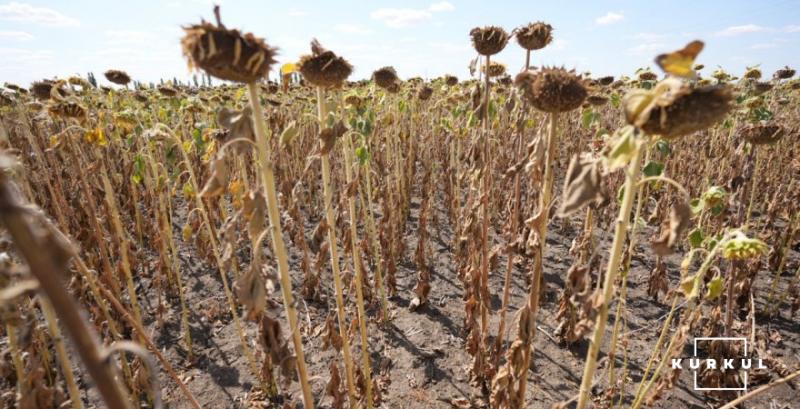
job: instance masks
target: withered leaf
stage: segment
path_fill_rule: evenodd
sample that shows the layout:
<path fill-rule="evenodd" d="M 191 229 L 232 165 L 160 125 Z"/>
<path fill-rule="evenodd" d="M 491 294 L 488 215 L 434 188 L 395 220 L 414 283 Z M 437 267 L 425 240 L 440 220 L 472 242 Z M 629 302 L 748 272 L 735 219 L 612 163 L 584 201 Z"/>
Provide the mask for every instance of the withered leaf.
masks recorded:
<path fill-rule="evenodd" d="M 601 175 L 598 161 L 585 156 L 581 156 L 575 155 L 571 160 L 567 172 L 562 202 L 558 212 L 558 216 L 564 218 L 569 216 L 591 202 L 598 200 L 602 197 L 601 192 Z"/>
<path fill-rule="evenodd" d="M 229 132 L 225 136 L 221 138 L 220 143 L 224 144 L 232 140 L 243 138 L 251 141 L 255 141 L 255 136 L 252 119 L 252 110 L 248 107 L 240 111 L 227 108 L 222 108 L 217 115 L 217 123 Z M 236 143 L 237 150 L 244 150 L 243 144 Z"/>
<path fill-rule="evenodd" d="M 685 200 L 679 200 L 671 208 L 668 226 L 664 229 L 658 238 L 651 240 L 651 245 L 653 249 L 658 255 L 663 256 L 668 255 L 672 253 L 675 245 L 679 240 L 682 234 L 690 224 L 692 214 L 690 205 Z"/>
<path fill-rule="evenodd" d="M 343 135 L 347 130 L 347 129 L 343 122 L 340 120 L 330 127 L 323 128 L 320 132 L 319 137 L 321 141 L 321 146 L 320 153 L 324 155 L 329 153 L 334 146 L 337 139 Z"/>
<path fill-rule="evenodd" d="M 246 312 L 245 317 L 249 320 L 256 320 L 265 309 L 267 304 L 266 293 L 266 288 L 264 280 L 260 273 L 260 266 L 253 266 L 238 277 L 234 283 L 234 289 L 240 302 L 244 307 Z"/>
<path fill-rule="evenodd" d="M 203 198 L 215 197 L 223 194 L 227 185 L 230 174 L 228 167 L 224 158 L 216 158 L 210 163 L 211 176 L 207 181 L 199 195 Z"/>

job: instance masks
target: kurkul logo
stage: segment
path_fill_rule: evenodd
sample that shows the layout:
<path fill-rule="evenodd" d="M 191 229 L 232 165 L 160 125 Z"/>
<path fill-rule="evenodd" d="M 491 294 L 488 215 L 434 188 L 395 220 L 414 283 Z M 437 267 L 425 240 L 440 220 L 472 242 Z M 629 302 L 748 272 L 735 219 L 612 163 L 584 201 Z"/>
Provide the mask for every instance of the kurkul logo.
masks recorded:
<path fill-rule="evenodd" d="M 693 357 L 688 359 L 682 358 L 673 358 L 670 366 L 674 369 L 688 369 L 692 371 L 694 383 L 694 389 L 700 391 L 746 391 L 748 386 L 748 371 L 751 369 L 765 369 L 761 358 L 753 359 L 748 356 L 748 345 L 747 338 L 741 337 L 699 337 L 694 339 L 693 346 Z M 743 356 L 723 358 L 718 360 L 714 358 L 703 358 L 698 356 L 698 342 L 712 342 L 717 341 L 728 343 L 740 343 L 743 347 Z M 720 387 L 704 387 L 698 384 L 698 373 L 701 369 L 712 370 L 716 370 L 724 372 L 731 371 L 739 371 L 741 376 L 741 386 L 731 387 L 722 386 Z"/>

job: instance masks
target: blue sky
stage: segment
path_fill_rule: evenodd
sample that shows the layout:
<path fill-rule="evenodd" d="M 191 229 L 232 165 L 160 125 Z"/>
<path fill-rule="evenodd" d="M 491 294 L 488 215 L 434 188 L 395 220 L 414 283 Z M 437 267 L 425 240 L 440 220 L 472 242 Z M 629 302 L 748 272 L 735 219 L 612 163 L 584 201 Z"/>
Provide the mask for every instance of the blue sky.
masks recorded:
<path fill-rule="evenodd" d="M 554 26 L 554 44 L 532 56 L 533 64 L 562 65 L 598 75 L 630 73 L 643 66 L 652 66 L 654 55 L 679 48 L 695 38 L 704 40 L 707 46 L 698 61 L 712 68 L 718 65 L 739 74 L 746 66 L 759 64 L 767 74 L 786 64 L 800 68 L 800 0 L 650 1 L 617 0 L 605 1 L 482 1 L 476 0 L 340 1 L 284 1 L 222 0 L 222 18 L 225 25 L 253 32 L 280 49 L 279 62 L 290 62 L 307 52 L 310 39 L 316 36 L 324 46 L 348 58 L 356 68 L 353 78 L 364 78 L 383 65 L 394 65 L 401 77 L 433 77 L 449 72 L 466 79 L 469 61 L 476 55 L 469 44 L 468 30 L 479 25 L 500 25 L 508 29 L 539 19 Z M 179 44 L 182 25 L 213 18 L 211 0 L 120 1 L 88 1 L 0 0 L 0 83 L 6 81 L 27 85 L 33 80 L 93 72 L 104 82 L 101 73 L 110 68 L 124 69 L 136 79 L 147 81 L 176 77 L 183 79 L 190 78 Z M 518 72 L 524 61 L 524 52 L 513 42 L 494 59 L 506 64 L 510 72 Z"/>

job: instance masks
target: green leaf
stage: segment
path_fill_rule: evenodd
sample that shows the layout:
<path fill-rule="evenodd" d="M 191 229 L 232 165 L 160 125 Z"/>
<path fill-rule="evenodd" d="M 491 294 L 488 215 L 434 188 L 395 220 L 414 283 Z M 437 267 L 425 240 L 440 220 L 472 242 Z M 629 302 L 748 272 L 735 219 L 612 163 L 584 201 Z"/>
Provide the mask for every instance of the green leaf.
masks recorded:
<path fill-rule="evenodd" d="M 695 274 L 695 275 L 687 277 L 681 281 L 681 290 L 687 299 L 691 299 L 696 298 L 699 294 L 700 288 L 702 284 L 702 274 Z"/>
<path fill-rule="evenodd" d="M 719 297 L 722 293 L 724 288 L 723 285 L 723 280 L 720 275 L 716 275 L 715 277 L 710 280 L 707 286 L 707 290 L 706 297 L 709 300 L 713 300 Z"/>
<path fill-rule="evenodd" d="M 632 127 L 625 127 L 615 132 L 615 138 L 612 143 L 612 149 L 605 155 L 606 168 L 610 171 L 623 167 L 632 159 L 636 151 L 636 143 L 634 140 Z"/>
<path fill-rule="evenodd" d="M 692 211 L 692 213 L 696 215 L 701 213 L 704 208 L 704 201 L 703 201 L 699 198 L 695 198 L 690 200 L 690 207 Z"/>
<path fill-rule="evenodd" d="M 190 182 L 185 182 L 182 188 L 182 190 L 185 198 L 190 199 L 194 198 L 196 192 L 193 186 Z"/>
<path fill-rule="evenodd" d="M 582 112 L 582 126 L 587 129 L 591 127 L 592 124 L 598 120 L 600 115 L 591 109 L 587 109 Z"/>
<path fill-rule="evenodd" d="M 369 153 L 365 146 L 364 148 L 362 145 L 362 147 L 358 147 L 355 152 L 356 156 L 359 160 L 359 164 L 364 165 L 369 159 Z"/>
<path fill-rule="evenodd" d="M 467 122 L 467 128 L 473 128 L 477 125 L 479 121 L 477 117 L 474 113 L 475 112 L 470 112 Z"/>
<path fill-rule="evenodd" d="M 709 251 L 713 250 L 722 239 L 722 234 L 717 234 L 719 235 L 711 236 L 707 237 L 704 244 L 706 249 L 710 250 Z"/>
<path fill-rule="evenodd" d="M 646 177 L 650 177 L 659 176 L 663 174 L 665 164 L 654 161 L 650 161 L 645 165 L 643 169 L 643 173 Z"/>
<path fill-rule="evenodd" d="M 497 107 L 494 101 L 495 100 L 490 100 L 489 103 L 488 110 L 489 118 L 492 119 L 496 118 L 498 111 L 497 112 Z"/>
<path fill-rule="evenodd" d="M 621 99 L 620 95 L 616 93 L 612 93 L 610 97 L 610 101 L 612 105 L 616 108 L 620 108 L 619 107 L 621 103 Z"/>
<path fill-rule="evenodd" d="M 698 228 L 694 228 L 688 235 L 689 242 L 692 248 L 698 248 L 702 246 L 704 239 L 704 233 Z"/>
<path fill-rule="evenodd" d="M 760 107 L 753 110 L 752 115 L 757 121 L 767 121 L 773 118 L 774 114 L 768 109 L 764 107 Z"/>
<path fill-rule="evenodd" d="M 670 144 L 666 141 L 662 139 L 656 142 L 656 148 L 660 154 L 666 156 L 672 153 Z"/>

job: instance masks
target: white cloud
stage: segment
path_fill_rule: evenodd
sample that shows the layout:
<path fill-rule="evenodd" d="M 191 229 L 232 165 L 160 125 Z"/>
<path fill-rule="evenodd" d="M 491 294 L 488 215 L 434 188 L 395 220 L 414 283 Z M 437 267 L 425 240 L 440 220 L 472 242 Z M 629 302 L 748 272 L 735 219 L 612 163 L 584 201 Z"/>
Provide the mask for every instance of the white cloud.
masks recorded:
<path fill-rule="evenodd" d="M 668 37 L 668 36 L 664 34 L 645 32 L 634 34 L 633 39 L 642 41 L 650 43 L 654 42 L 661 41 Z"/>
<path fill-rule="evenodd" d="M 650 43 L 646 43 L 635 46 L 628 49 L 628 53 L 636 55 L 651 55 L 655 53 L 662 52 L 666 48 L 666 44 L 655 42 Z"/>
<path fill-rule="evenodd" d="M 119 45 L 147 45 L 157 40 L 157 35 L 153 32 L 133 30 L 109 30 L 105 31 L 105 44 L 118 46 Z"/>
<path fill-rule="evenodd" d="M 750 49 L 756 50 L 769 49 L 777 48 L 778 46 L 777 44 L 771 43 L 759 43 L 751 46 L 750 45 Z"/>
<path fill-rule="evenodd" d="M 81 24 L 77 19 L 67 16 L 55 10 L 44 7 L 38 7 L 25 3 L 11 2 L 6 4 L 0 5 L 0 19 L 10 21 L 31 23 L 51 27 L 76 27 Z"/>
<path fill-rule="evenodd" d="M 288 15 L 292 17 L 303 17 L 308 15 L 308 12 L 307 12 L 303 10 L 293 8 L 288 11 Z"/>
<path fill-rule="evenodd" d="M 415 25 L 432 18 L 432 14 L 426 10 L 410 9 L 404 9 L 384 8 L 373 11 L 370 16 L 374 19 L 382 21 L 388 26 L 392 28 L 401 28 Z"/>
<path fill-rule="evenodd" d="M 371 33 L 371 30 L 361 26 L 353 24 L 337 24 L 334 26 L 334 30 L 345 33 L 352 34 L 367 34 Z"/>
<path fill-rule="evenodd" d="M 564 50 L 568 45 L 569 43 L 568 41 L 563 39 L 558 38 L 553 41 L 553 43 L 546 48 L 547 50 L 556 51 Z"/>
<path fill-rule="evenodd" d="M 767 28 L 753 24 L 745 24 L 747 25 L 732 26 L 724 29 L 715 33 L 716 36 L 722 36 L 724 37 L 735 36 L 743 34 L 762 32 L 767 31 Z"/>
<path fill-rule="evenodd" d="M 796 33 L 800 32 L 800 25 L 790 25 L 785 27 L 784 28 L 784 32 L 789 33 Z"/>
<path fill-rule="evenodd" d="M 434 3 L 429 6 L 428 10 L 432 12 L 442 12 L 451 11 L 455 10 L 455 6 L 451 3 L 447 1 L 439 1 L 441 2 Z"/>
<path fill-rule="evenodd" d="M 383 8 L 374 11 L 370 14 L 371 18 L 381 21 L 390 28 L 400 28 L 413 26 L 432 19 L 434 13 L 452 11 L 456 9 L 452 4 L 445 0 L 440 2 L 432 3 L 427 9 L 397 8 Z"/>
<path fill-rule="evenodd" d="M 608 25 L 616 23 L 621 21 L 624 19 L 624 15 L 622 13 L 608 12 L 606 15 L 599 17 L 595 20 L 596 24 L 601 25 Z"/>
<path fill-rule="evenodd" d="M 468 52 L 472 49 L 468 44 L 460 43 L 438 42 L 429 42 L 428 46 L 437 50 L 440 52 L 449 53 L 457 53 Z"/>
<path fill-rule="evenodd" d="M 12 65 L 23 63 L 40 62 L 52 60 L 54 56 L 53 52 L 49 50 L 34 50 L 15 48 L 0 47 L 0 55 L 3 61 L 11 66 Z"/>
<path fill-rule="evenodd" d="M 26 41 L 30 40 L 34 38 L 34 36 L 26 32 L 20 31 L 0 31 L 0 41 Z"/>

